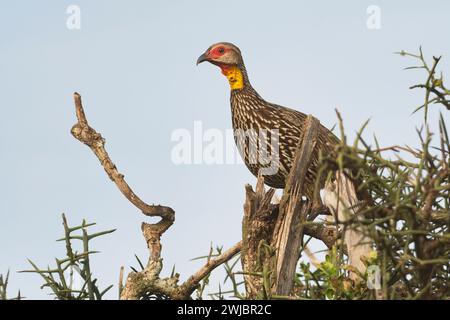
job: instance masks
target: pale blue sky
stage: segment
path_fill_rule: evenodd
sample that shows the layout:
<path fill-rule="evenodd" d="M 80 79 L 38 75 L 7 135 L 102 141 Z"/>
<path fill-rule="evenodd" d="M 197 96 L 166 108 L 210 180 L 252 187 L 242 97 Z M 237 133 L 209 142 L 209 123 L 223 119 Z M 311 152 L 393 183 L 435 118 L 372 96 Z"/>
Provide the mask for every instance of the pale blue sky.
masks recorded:
<path fill-rule="evenodd" d="M 164 275 L 168 275 L 174 262 L 183 280 L 202 264 L 188 259 L 207 253 L 210 242 L 228 247 L 240 239 L 244 184 L 255 180 L 242 165 L 205 165 L 175 166 L 171 161 L 171 132 L 178 128 L 192 129 L 195 120 L 201 120 L 205 128 L 227 129 L 231 127 L 228 85 L 216 67 L 204 64 L 196 67 L 195 60 L 210 44 L 220 41 L 231 41 L 241 47 L 252 84 L 267 100 L 313 114 L 330 128 L 336 121 L 334 107 L 342 112 L 350 136 L 368 117 L 372 118 L 368 133 L 376 131 L 382 144 L 416 144 L 415 126 L 421 123 L 420 115 L 411 115 L 411 111 L 422 101 L 422 93 L 408 90 L 409 86 L 424 78 L 420 71 L 402 71 L 403 67 L 411 65 L 415 61 L 392 54 L 402 49 L 415 52 L 421 44 L 427 56 L 444 54 L 441 68 L 448 74 L 450 43 L 443 38 L 450 29 L 450 1 L 233 1 L 53 1 L 10 1 L 0 0 L 0 151 L 0 195 L 0 273 L 11 269 L 11 294 L 19 287 L 28 298 L 47 298 L 46 292 L 39 289 L 41 281 L 36 275 L 16 274 L 18 270 L 29 268 L 25 258 L 30 258 L 40 265 L 53 262 L 53 257 L 64 254 L 64 245 L 54 242 L 62 233 L 60 214 L 65 211 L 71 223 L 78 223 L 83 218 L 97 222 L 100 229 L 117 228 L 115 233 L 95 242 L 95 249 L 103 252 L 93 258 L 93 269 L 100 278 L 102 286 L 115 284 L 110 298 L 117 297 L 117 282 L 120 266 L 135 265 L 134 253 L 146 258 L 147 251 L 139 229 L 144 217 L 122 197 L 103 171 L 91 151 L 72 138 L 69 131 L 75 121 L 72 92 L 81 92 L 90 123 L 106 137 L 108 151 L 133 188 L 146 201 L 169 205 L 176 210 L 176 223 L 163 237 Z M 66 9 L 71 3 L 81 7 L 81 31 L 71 31 L 66 28 Z M 381 7 L 381 30 L 368 30 L 366 8 L 373 4 Z M 212 279 L 212 291 L 217 289 L 220 274 Z M 434 129 L 436 114 L 435 109 L 431 121 Z"/>

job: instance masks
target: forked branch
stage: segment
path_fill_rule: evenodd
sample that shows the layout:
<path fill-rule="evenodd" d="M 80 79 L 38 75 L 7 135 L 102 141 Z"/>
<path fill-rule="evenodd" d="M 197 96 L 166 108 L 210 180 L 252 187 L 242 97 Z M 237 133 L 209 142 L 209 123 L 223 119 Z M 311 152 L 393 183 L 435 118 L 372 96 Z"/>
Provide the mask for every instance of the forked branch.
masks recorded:
<path fill-rule="evenodd" d="M 78 93 L 74 93 L 74 99 L 76 110 L 77 122 L 72 128 L 71 133 L 75 138 L 89 147 L 99 160 L 109 177 L 116 185 L 125 197 L 146 216 L 158 216 L 162 219 L 155 224 L 142 223 L 142 231 L 150 252 L 149 260 L 146 267 L 140 272 L 132 272 L 128 277 L 125 286 L 122 286 L 122 280 L 120 280 L 120 299 L 127 299 L 163 298 L 178 299 L 189 299 L 194 290 L 198 287 L 201 280 L 208 276 L 210 272 L 223 263 L 229 260 L 241 250 L 241 241 L 217 257 L 208 260 L 206 264 L 183 284 L 178 286 L 179 275 L 176 274 L 168 278 L 161 279 L 159 275 L 162 269 L 161 248 L 160 236 L 175 222 L 175 212 L 171 207 L 147 204 L 136 195 L 124 179 L 124 175 L 120 173 L 105 149 L 105 141 L 99 132 L 90 127 L 83 108 L 81 97 Z M 121 271 L 121 278 L 123 277 L 123 271 Z"/>
<path fill-rule="evenodd" d="M 98 159 L 111 180 L 113 181 L 124 196 L 137 208 L 146 216 L 160 216 L 162 220 L 155 224 L 142 223 L 142 230 L 151 253 L 151 258 L 155 261 L 159 259 L 161 251 L 160 237 L 173 223 L 175 219 L 175 213 L 173 209 L 169 207 L 157 205 L 149 205 L 139 198 L 133 191 L 124 179 L 124 175 L 119 172 L 116 166 L 110 158 L 105 148 L 105 141 L 99 132 L 98 134 L 96 130 L 90 127 L 83 108 L 80 94 L 74 92 L 74 99 L 76 110 L 76 114 L 78 121 L 72 128 L 71 132 L 74 137 L 81 142 L 89 146 Z"/>

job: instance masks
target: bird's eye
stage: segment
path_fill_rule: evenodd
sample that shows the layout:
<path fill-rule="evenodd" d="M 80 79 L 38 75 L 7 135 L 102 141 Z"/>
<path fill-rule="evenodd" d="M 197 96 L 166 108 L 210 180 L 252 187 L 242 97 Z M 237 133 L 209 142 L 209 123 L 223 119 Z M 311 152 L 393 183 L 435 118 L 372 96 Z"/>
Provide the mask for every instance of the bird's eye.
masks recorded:
<path fill-rule="evenodd" d="M 223 54 L 225 52 L 225 48 L 223 47 L 219 47 L 218 50 L 219 53 Z"/>

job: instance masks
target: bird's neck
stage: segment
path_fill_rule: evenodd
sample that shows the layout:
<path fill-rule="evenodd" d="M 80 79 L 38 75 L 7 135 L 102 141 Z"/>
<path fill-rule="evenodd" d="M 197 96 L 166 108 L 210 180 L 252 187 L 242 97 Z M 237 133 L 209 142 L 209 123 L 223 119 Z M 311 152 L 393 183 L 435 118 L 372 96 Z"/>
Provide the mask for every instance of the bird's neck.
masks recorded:
<path fill-rule="evenodd" d="M 260 110 L 265 108 L 266 104 L 265 100 L 261 97 L 253 87 L 247 82 L 242 89 L 232 89 L 231 92 L 230 99 L 233 118 L 237 115 L 241 114 L 247 116 L 252 114 L 252 112 L 257 112 Z"/>
<path fill-rule="evenodd" d="M 251 87 L 245 67 L 242 63 L 239 65 L 219 65 L 221 69 L 222 73 L 228 80 L 231 90 L 241 90 L 247 87 Z"/>

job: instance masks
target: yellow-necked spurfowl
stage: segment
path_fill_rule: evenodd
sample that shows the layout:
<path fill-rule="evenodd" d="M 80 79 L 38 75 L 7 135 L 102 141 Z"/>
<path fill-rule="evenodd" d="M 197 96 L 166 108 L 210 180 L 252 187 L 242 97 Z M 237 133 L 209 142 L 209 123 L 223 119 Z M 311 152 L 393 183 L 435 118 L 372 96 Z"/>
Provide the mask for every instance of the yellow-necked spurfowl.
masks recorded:
<path fill-rule="evenodd" d="M 227 42 L 222 42 L 211 45 L 197 60 L 197 64 L 207 61 L 219 67 L 228 80 L 231 90 L 231 101 L 232 123 L 235 133 L 240 130 L 245 131 L 252 130 L 258 132 L 262 130 L 266 132 L 277 132 L 279 161 L 278 169 L 271 174 L 265 174 L 265 182 L 268 186 L 276 188 L 284 188 L 293 160 L 297 146 L 303 135 L 307 116 L 301 112 L 268 102 L 259 95 L 250 83 L 240 49 L 236 46 Z M 307 178 L 308 185 L 314 186 L 315 176 L 314 171 L 317 164 L 320 150 L 327 153 L 339 141 L 330 130 L 321 125 L 319 134 L 319 138 Z M 256 159 L 252 159 L 251 146 L 238 144 L 238 148 L 248 169 L 256 176 L 261 168 L 267 167 L 267 163 L 262 163 Z M 255 143 L 250 137 L 249 144 Z M 312 196 L 310 189 L 307 195 Z M 271 136 L 267 134 L 267 140 Z"/>

